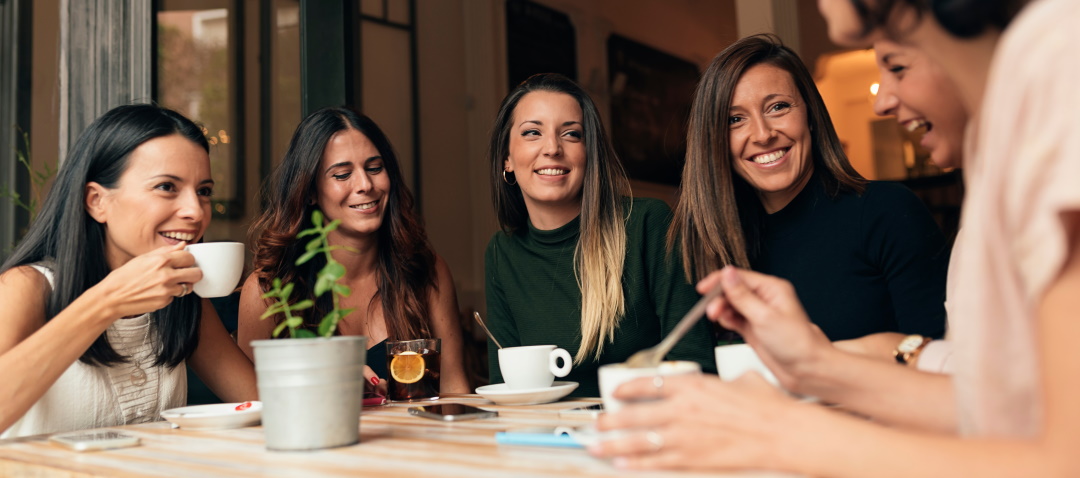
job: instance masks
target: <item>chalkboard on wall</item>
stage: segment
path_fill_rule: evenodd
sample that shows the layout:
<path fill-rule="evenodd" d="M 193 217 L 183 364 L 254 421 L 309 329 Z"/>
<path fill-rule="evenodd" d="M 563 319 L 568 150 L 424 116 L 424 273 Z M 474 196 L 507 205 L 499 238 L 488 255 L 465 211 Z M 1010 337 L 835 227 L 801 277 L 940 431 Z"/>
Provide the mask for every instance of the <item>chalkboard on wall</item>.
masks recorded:
<path fill-rule="evenodd" d="M 678 186 L 685 160 L 686 125 L 694 90 L 700 74 L 695 64 L 618 35 L 613 34 L 607 40 L 611 100 L 611 112 L 610 125 L 614 146 L 630 177 L 638 180 Z"/>

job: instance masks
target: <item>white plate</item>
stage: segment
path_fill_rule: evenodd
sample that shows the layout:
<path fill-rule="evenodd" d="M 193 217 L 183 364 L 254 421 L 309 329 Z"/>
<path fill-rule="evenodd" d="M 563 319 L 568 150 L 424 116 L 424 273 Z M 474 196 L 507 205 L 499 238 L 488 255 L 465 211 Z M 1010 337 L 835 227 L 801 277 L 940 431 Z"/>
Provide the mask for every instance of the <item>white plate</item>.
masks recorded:
<path fill-rule="evenodd" d="M 252 401 L 250 407 L 242 410 L 236 410 L 242 403 L 229 403 L 191 406 L 171 409 L 161 412 L 161 416 L 178 427 L 193 430 L 210 430 L 238 428 L 256 425 L 261 421 L 262 404 L 258 401 Z"/>
<path fill-rule="evenodd" d="M 476 393 L 493 402 L 500 405 L 531 405 L 548 403 L 556 401 L 566 396 L 580 385 L 576 382 L 555 381 L 551 387 L 544 388 L 512 390 L 505 383 L 483 386 L 476 389 Z"/>

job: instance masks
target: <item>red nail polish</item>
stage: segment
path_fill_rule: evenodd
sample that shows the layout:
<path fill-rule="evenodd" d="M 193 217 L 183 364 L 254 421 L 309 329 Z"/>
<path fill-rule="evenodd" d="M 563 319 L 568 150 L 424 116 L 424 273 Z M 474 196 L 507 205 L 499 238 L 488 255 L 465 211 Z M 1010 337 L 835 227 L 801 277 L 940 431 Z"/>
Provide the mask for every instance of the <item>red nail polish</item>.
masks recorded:
<path fill-rule="evenodd" d="M 378 385 L 380 381 L 378 377 L 372 377 L 370 380 L 371 384 L 376 386 Z"/>

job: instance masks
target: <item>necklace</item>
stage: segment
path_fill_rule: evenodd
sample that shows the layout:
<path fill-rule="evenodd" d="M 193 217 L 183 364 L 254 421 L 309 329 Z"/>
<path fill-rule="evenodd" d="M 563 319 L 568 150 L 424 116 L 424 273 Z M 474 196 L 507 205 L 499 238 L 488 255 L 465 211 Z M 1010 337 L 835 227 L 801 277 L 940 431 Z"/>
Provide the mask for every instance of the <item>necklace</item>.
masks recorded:
<path fill-rule="evenodd" d="M 130 380 L 131 384 L 137 387 L 144 385 L 147 381 L 147 374 L 143 367 L 144 359 L 140 358 L 140 354 L 137 352 L 132 355 L 134 367 L 130 375 Z M 148 340 L 152 321 L 148 321 L 146 327 L 145 333 L 140 345 L 146 344 Z M 151 344 L 150 350 L 153 351 L 152 342 Z"/>

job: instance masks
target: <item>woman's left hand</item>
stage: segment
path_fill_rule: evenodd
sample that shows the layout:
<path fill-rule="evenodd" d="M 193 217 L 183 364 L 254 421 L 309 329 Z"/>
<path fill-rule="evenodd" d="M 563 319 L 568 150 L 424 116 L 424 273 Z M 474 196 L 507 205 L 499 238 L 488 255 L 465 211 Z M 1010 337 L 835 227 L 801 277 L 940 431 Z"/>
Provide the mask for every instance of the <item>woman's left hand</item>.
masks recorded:
<path fill-rule="evenodd" d="M 807 406 L 795 401 L 755 373 L 748 373 L 733 382 L 721 382 L 717 376 L 691 375 L 664 377 L 661 387 L 657 387 L 652 378 L 642 378 L 626 383 L 618 388 L 614 397 L 625 400 L 656 398 L 661 399 L 626 406 L 618 412 L 605 414 L 598 419 L 597 426 L 600 431 L 620 430 L 624 433 L 618 438 L 603 440 L 587 448 L 593 456 L 615 459 L 615 466 L 628 469 L 674 469 L 725 470 L 761 467 L 762 463 L 777 464 L 776 469 L 784 469 L 778 459 L 784 455 L 785 444 L 781 442 L 794 424 L 789 418 L 791 409 Z"/>

